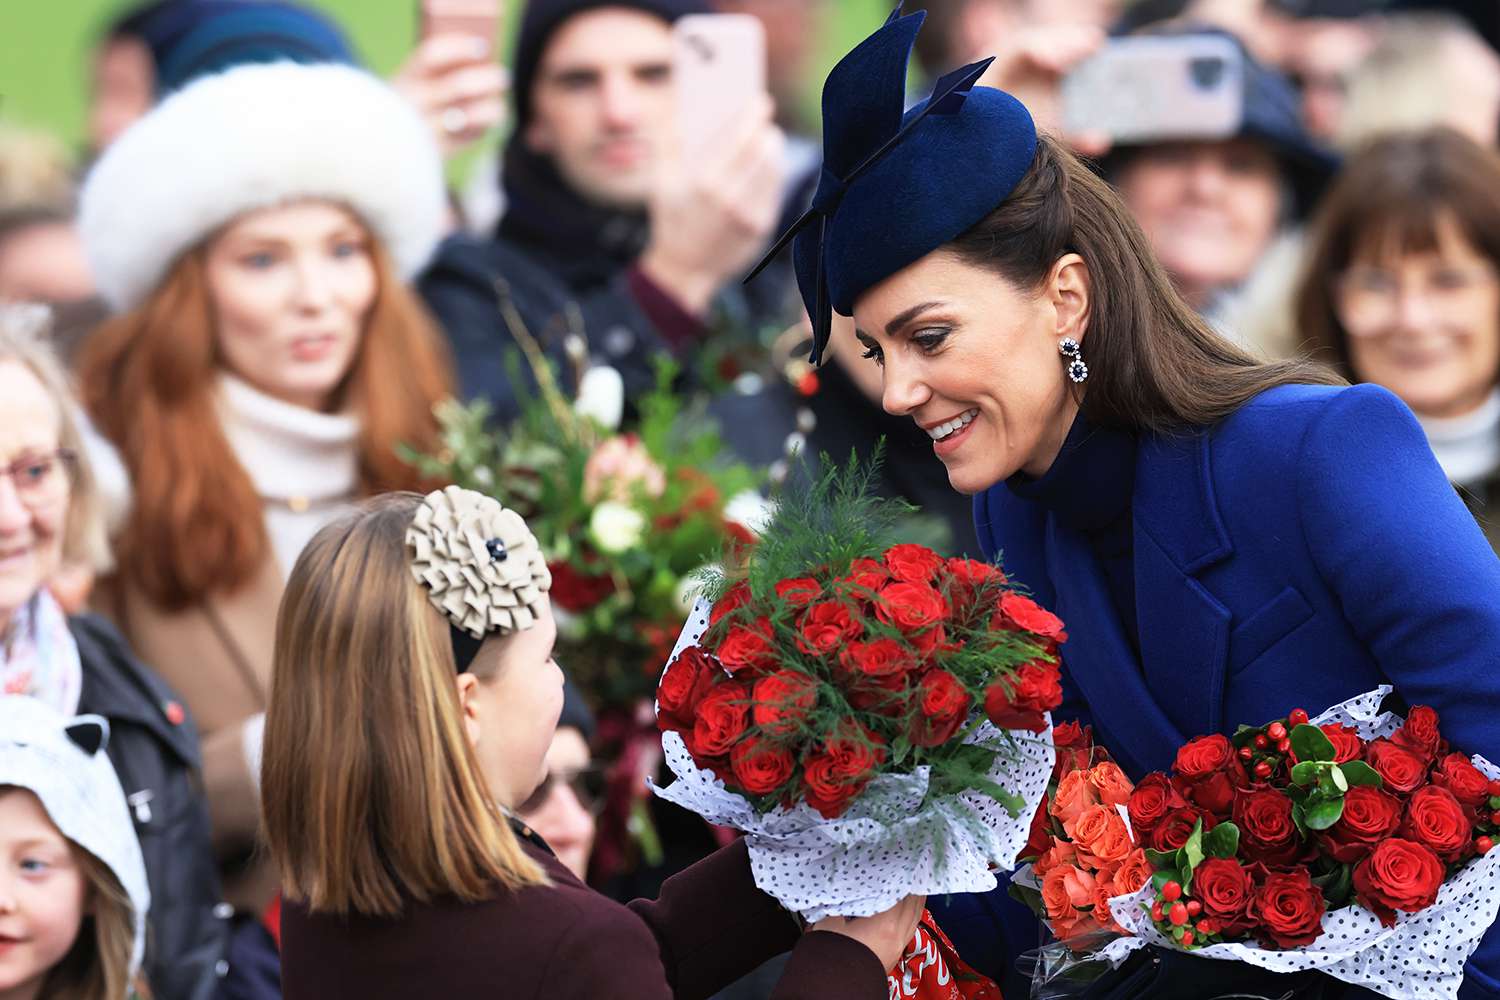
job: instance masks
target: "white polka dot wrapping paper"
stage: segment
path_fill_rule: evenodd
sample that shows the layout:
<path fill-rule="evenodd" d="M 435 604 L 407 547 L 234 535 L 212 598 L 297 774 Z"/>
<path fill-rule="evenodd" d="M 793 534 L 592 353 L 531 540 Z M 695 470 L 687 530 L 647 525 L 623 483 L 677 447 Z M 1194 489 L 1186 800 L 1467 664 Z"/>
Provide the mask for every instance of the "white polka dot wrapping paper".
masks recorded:
<path fill-rule="evenodd" d="M 831 916 L 869 916 L 888 909 L 907 895 L 982 892 L 996 888 L 995 869 L 1010 871 L 1027 840 L 1032 819 L 1043 799 L 1055 760 L 1050 724 L 1043 734 L 1005 732 L 985 722 L 969 739 L 1004 748 L 988 778 L 1022 798 L 1025 807 L 1013 818 L 999 802 L 977 791 L 926 800 L 928 773 L 923 766 L 908 774 L 877 775 L 842 816 L 829 821 L 804 804 L 759 815 L 745 798 L 727 790 L 711 771 L 698 770 L 677 733 L 663 733 L 664 756 L 677 780 L 664 787 L 651 783 L 654 793 L 715 823 L 744 831 L 756 886 L 810 923 Z M 709 603 L 699 600 L 679 637 L 671 658 L 697 642 L 707 627 Z"/>
<path fill-rule="evenodd" d="M 1394 927 L 1383 927 L 1374 914 L 1357 905 L 1324 914 L 1321 936 L 1309 946 L 1287 951 L 1268 950 L 1245 944 L 1218 944 L 1191 951 L 1196 957 L 1245 962 L 1277 973 L 1317 969 L 1344 982 L 1362 986 L 1394 1000 L 1456 1000 L 1465 964 L 1500 910 L 1500 851 L 1492 851 L 1470 862 L 1441 887 L 1434 905 L 1416 914 L 1399 913 Z M 1117 965 L 1133 950 L 1147 945 L 1174 947 L 1170 939 L 1158 932 L 1147 912 L 1152 892 L 1149 884 L 1138 893 L 1111 899 L 1110 909 L 1117 922 L 1137 936 L 1113 940 L 1101 950 L 1101 956 Z M 1334 707 L 1311 721 L 1316 724 L 1339 722 L 1352 727 L 1366 740 L 1392 735 L 1403 720 L 1378 708 L 1392 687 L 1384 686 Z M 1500 778 L 1500 769 L 1476 754 L 1471 762 L 1489 778 Z"/>

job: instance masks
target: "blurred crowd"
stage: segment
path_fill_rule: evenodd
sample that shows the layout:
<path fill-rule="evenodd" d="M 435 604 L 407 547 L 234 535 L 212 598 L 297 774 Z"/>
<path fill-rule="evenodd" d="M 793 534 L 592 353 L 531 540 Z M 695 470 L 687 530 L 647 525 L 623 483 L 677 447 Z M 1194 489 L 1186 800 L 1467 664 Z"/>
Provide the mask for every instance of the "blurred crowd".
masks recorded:
<path fill-rule="evenodd" d="M 703 398 L 739 458 L 784 475 L 789 451 L 842 456 L 886 442 L 880 489 L 916 504 L 949 553 L 977 552 L 967 499 L 952 490 L 923 430 L 882 410 L 879 369 L 863 359 L 851 325 L 835 323 L 830 360 L 817 370 L 804 363 L 810 335 L 789 258 L 747 287 L 740 278 L 807 204 L 821 176 L 817 124 L 804 118 L 832 2 L 814 0 L 515 0 L 515 50 L 497 52 L 495 23 L 431 16 L 418 45 L 388 80 L 368 73 L 342 25 L 292 0 L 155 0 L 100 26 L 89 59 L 87 149 L 79 153 L 51 134 L 0 121 L 0 688 L 108 722 L 107 754 L 123 789 L 151 896 L 139 985 L 157 999 L 277 996 L 277 885 L 258 842 L 260 741 L 271 678 L 273 625 L 288 569 L 320 527 L 376 492 L 430 488 L 394 447 L 440 448 L 434 405 L 451 396 L 488 400 L 498 425 L 516 415 L 533 382 L 515 352 L 532 343 L 561 370 L 608 366 L 620 374 L 627 421 L 669 357 L 683 395 Z M 1309 356 L 1395 393 L 1415 412 L 1444 471 L 1500 549 L 1500 6 L 1408 0 L 929 0 L 917 56 L 929 81 L 973 59 L 995 55 L 983 81 L 1017 95 L 1042 127 L 1083 153 L 1120 192 L 1179 292 L 1224 335 L 1268 357 Z M 765 88 L 708 124 L 684 115 L 674 80 L 674 23 L 708 11 L 756 17 L 765 37 Z M 519 813 L 579 876 L 587 875 L 598 805 L 589 698 L 571 689 L 544 782 Z M 32 982 L 30 997 L 81 996 L 90 960 L 120 983 L 121 950 L 106 948 L 106 919 L 91 917 L 95 942 L 0 950 L 0 994 Z M 14 876 L 25 830 L 79 838 L 0 773 L 0 942 L 45 909 L 46 885 Z M 106 865 L 88 878 L 119 896 L 131 877 Z M 452 158 L 479 163 L 453 186 Z M 732 995 L 766 995 L 754 976 Z M 472 151 L 499 133 L 499 155 Z"/>

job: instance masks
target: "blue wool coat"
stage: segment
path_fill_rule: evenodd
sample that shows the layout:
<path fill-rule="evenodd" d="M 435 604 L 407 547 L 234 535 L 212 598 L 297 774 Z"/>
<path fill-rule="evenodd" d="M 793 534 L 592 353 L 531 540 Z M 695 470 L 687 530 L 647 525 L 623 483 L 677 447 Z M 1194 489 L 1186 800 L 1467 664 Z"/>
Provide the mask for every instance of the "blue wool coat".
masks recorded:
<path fill-rule="evenodd" d="M 1139 442 L 1132 502 L 1136 609 L 1141 655 L 1133 652 L 1087 540 L 1040 507 L 1017 497 L 1002 482 L 975 498 L 976 526 L 982 549 L 1065 621 L 1070 637 L 1063 649 L 1066 704 L 1058 716 L 1092 722 L 1096 737 L 1133 776 L 1170 766 L 1176 749 L 1189 738 L 1283 716 L 1296 706 L 1317 712 L 1387 682 L 1410 704 L 1432 705 L 1454 747 L 1500 761 L 1500 562 L 1441 471 L 1409 409 L 1383 388 L 1364 385 L 1348 388 L 1289 386 L 1266 391 L 1212 428 L 1194 433 L 1145 436 Z M 987 921 L 990 946 L 1008 935 L 1012 949 L 1035 946 L 1036 928 L 1017 928 L 1018 913 L 992 896 L 951 900 L 949 926 L 970 941 Z M 1493 927 L 1468 966 L 1462 998 L 1500 998 L 1500 934 Z"/>

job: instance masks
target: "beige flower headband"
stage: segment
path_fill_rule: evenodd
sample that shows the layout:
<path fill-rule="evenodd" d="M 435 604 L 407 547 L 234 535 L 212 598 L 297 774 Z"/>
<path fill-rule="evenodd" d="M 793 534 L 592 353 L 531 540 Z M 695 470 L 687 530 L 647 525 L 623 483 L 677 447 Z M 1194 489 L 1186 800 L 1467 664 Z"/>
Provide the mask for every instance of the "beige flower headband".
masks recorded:
<path fill-rule="evenodd" d="M 532 627 L 540 615 L 543 596 L 551 587 L 551 575 L 536 539 L 522 518 L 489 496 L 451 485 L 426 496 L 406 534 L 414 578 L 427 589 L 430 601 L 449 621 L 459 673 L 467 670 L 481 641 L 491 633 L 512 634 Z"/>

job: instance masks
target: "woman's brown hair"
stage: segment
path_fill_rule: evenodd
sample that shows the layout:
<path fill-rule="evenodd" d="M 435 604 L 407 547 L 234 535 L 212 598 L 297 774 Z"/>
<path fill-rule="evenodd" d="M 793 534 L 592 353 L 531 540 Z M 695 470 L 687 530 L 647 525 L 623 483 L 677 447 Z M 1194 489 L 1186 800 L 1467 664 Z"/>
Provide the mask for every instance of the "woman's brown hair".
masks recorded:
<path fill-rule="evenodd" d="M 1296 324 L 1315 356 L 1341 369 L 1351 380 L 1359 377 L 1350 364 L 1347 333 L 1336 312 L 1336 281 L 1356 259 L 1429 252 L 1439 249 L 1440 224 L 1451 225 L 1500 271 L 1500 156 L 1451 129 L 1439 128 L 1418 132 L 1394 134 L 1371 141 L 1349 160 L 1312 223 L 1295 300 Z"/>
<path fill-rule="evenodd" d="M 167 277 L 140 306 L 105 323 L 84 346 L 80 364 L 83 400 L 94 421 L 120 451 L 133 486 L 131 509 L 116 545 L 119 565 L 152 601 L 171 611 L 191 606 L 210 594 L 231 591 L 253 576 L 271 552 L 260 501 L 247 471 L 234 459 L 214 407 L 215 376 L 221 366 L 201 244 L 178 261 Z M 431 451 L 439 438 L 433 406 L 451 394 L 452 374 L 444 341 L 413 294 L 400 282 L 379 239 L 370 241 L 379 281 L 360 344 L 337 401 L 359 416 L 359 484 L 365 494 L 427 485 L 395 452 L 400 443 Z"/>
<path fill-rule="evenodd" d="M 1041 136 L 1031 169 L 997 209 L 944 248 L 972 265 L 992 269 L 1019 288 L 1038 288 L 1058 259 L 1069 252 L 1081 255 L 1090 273 L 1090 316 L 1082 352 L 1090 370 L 1080 405 L 1093 423 L 1153 432 L 1211 425 L 1229 415 L 1260 392 L 1280 385 L 1300 383 L 1339 385 L 1344 381 L 1324 366 L 1294 361 L 1265 363 L 1211 328 L 1177 293 L 1115 190 L 1051 137 Z"/>
<path fill-rule="evenodd" d="M 523 852 L 486 783 L 464 726 L 448 626 L 411 573 L 405 537 L 422 497 L 409 492 L 377 497 L 318 532 L 302 553 L 289 577 L 277 620 L 272 687 L 264 738 L 261 787 L 265 837 L 281 873 L 283 893 L 316 911 L 391 916 L 399 914 L 405 899 L 423 901 L 448 894 L 469 902 L 492 898 L 497 890 L 546 883 L 540 867 Z M 472 670 L 484 681 L 499 659 L 480 657 Z"/>

